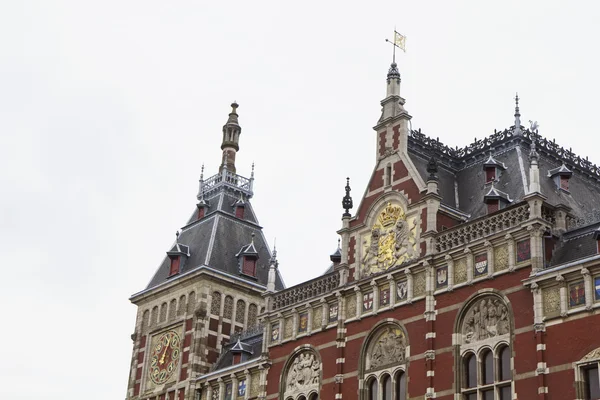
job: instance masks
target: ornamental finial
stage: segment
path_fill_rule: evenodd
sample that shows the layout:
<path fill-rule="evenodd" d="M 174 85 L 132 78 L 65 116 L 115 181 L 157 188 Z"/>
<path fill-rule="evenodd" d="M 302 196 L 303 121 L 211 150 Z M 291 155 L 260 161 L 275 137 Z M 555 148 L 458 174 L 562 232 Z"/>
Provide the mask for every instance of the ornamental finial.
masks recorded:
<path fill-rule="evenodd" d="M 519 136 L 522 132 L 521 131 L 521 125 L 520 116 L 521 116 L 519 108 L 519 98 L 518 93 L 516 93 L 515 100 L 515 111 L 514 118 L 515 116 L 514 134 Z"/>
<path fill-rule="evenodd" d="M 353 202 L 351 197 L 350 194 L 351 189 L 349 183 L 349 177 L 347 177 L 347 183 L 345 188 L 346 194 L 343 198 L 342 203 L 342 205 L 345 211 L 343 214 L 344 217 L 350 217 L 351 215 L 349 211 L 349 210 L 353 208 Z"/>

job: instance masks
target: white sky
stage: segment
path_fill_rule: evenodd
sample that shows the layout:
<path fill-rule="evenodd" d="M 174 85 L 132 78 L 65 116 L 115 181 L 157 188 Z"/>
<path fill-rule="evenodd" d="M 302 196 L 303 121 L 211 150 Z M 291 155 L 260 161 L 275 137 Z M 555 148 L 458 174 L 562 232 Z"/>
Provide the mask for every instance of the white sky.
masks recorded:
<path fill-rule="evenodd" d="M 1 340 L 0 392 L 9 399 L 124 399 L 129 370 L 135 309 L 128 301 L 129 295 L 145 287 L 181 227 L 195 208 L 199 171 L 204 161 L 208 177 L 218 170 L 221 134 L 232 100 L 238 100 L 242 136 L 237 161 L 238 173 L 248 177 L 252 161 L 257 162 L 254 205 L 269 241 L 276 237 L 281 271 L 288 286 L 316 276 L 326 270 L 337 240 L 346 175 L 350 177 L 356 209 L 375 162 L 375 125 L 379 115 L 391 53 L 390 40 L 394 26 L 407 35 L 407 54 L 399 54 L 403 96 L 415 127 L 451 146 L 462 146 L 513 124 L 514 92 L 521 96 L 522 121 L 539 120 L 541 134 L 598 163 L 597 107 L 600 88 L 600 63 L 597 50 L 600 33 L 598 2 L 518 1 L 431 1 L 413 2 L 301 1 L 115 1 L 20 0 L 0 2 L 0 234 L 4 266 L 0 286 L 4 308 Z"/>

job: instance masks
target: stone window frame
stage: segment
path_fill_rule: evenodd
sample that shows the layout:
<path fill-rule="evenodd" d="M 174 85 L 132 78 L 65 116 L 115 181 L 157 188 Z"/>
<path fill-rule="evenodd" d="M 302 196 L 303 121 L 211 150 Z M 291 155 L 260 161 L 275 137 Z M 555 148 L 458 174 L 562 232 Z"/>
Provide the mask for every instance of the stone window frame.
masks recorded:
<path fill-rule="evenodd" d="M 500 362 L 498 358 L 501 350 L 506 346 L 510 354 L 510 374 L 511 400 L 515 395 L 515 379 L 516 373 L 514 369 L 515 362 L 514 345 L 515 333 L 514 316 L 511 304 L 508 298 L 498 290 L 486 287 L 471 295 L 463 304 L 456 316 L 453 334 L 453 346 L 455 350 L 455 391 L 457 398 L 467 399 L 466 394 L 478 393 L 477 399 L 483 398 L 479 395 L 483 390 L 494 388 L 494 399 L 499 398 L 498 388 L 507 386 L 509 381 L 498 381 Z M 462 344 L 462 329 L 464 319 L 473 306 L 483 300 L 492 296 L 502 301 L 507 310 L 509 323 L 509 333 L 471 343 Z M 481 363 L 481 357 L 487 351 L 492 351 L 494 358 L 494 382 L 490 384 L 481 384 L 481 377 L 483 370 Z M 469 388 L 465 387 L 466 374 L 465 361 L 468 354 L 474 354 L 477 358 L 477 386 Z"/>
<path fill-rule="evenodd" d="M 396 391 L 395 389 L 397 380 L 401 373 L 406 375 L 406 387 L 405 398 L 409 399 L 408 390 L 408 373 L 410 362 L 410 343 L 407 331 L 400 321 L 392 318 L 387 318 L 380 321 L 374 325 L 366 336 L 361 348 L 359 359 L 358 377 L 359 395 L 358 400 L 369 400 L 369 386 L 373 379 L 378 380 L 378 399 L 382 399 L 382 392 L 383 378 L 388 374 L 392 380 L 392 398 L 387 400 L 396 400 Z M 367 356 L 372 344 L 373 340 L 376 340 L 385 328 L 392 326 L 399 329 L 403 332 L 406 341 L 405 356 L 405 362 L 402 364 L 395 364 L 384 366 L 366 371 Z"/>
<path fill-rule="evenodd" d="M 498 399 L 500 395 L 499 392 L 503 387 L 510 387 L 511 391 L 510 398 L 501 400 L 511 400 L 514 392 L 514 381 L 512 349 L 507 340 L 500 339 L 494 342 L 493 346 L 486 344 L 478 346 L 476 350 L 472 348 L 465 349 L 460 358 L 461 368 L 461 379 L 460 390 L 462 398 L 467 399 L 469 394 L 477 394 L 477 399 L 484 398 L 480 395 L 485 391 L 493 390 L 494 395 L 494 399 Z M 467 380 L 467 356 L 476 356 L 476 385 L 472 387 L 464 387 Z M 501 380 L 500 372 L 501 370 L 501 350 L 507 349 L 511 353 L 510 362 L 510 380 Z M 493 383 L 485 383 L 482 378 L 485 374 L 484 356 L 491 352 L 493 356 Z"/>
<path fill-rule="evenodd" d="M 323 361 L 317 348 L 309 344 L 304 344 L 295 348 L 286 359 L 282 368 L 279 381 L 279 400 L 319 400 L 323 382 Z M 320 364 L 317 389 L 311 388 L 306 392 L 299 392 L 290 394 L 286 392 L 287 377 L 290 370 L 295 359 L 303 353 L 311 353 Z"/>
<path fill-rule="evenodd" d="M 591 351 L 578 361 L 573 363 L 577 400 L 585 399 L 585 376 L 583 371 L 588 367 L 593 366 L 595 363 L 598 368 L 600 375 L 600 347 L 596 349 Z"/>

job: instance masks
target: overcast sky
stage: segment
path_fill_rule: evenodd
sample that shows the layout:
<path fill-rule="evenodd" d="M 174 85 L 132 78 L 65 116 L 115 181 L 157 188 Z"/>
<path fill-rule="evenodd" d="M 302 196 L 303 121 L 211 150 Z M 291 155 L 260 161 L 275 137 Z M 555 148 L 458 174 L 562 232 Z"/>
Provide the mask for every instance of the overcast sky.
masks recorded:
<path fill-rule="evenodd" d="M 207 177 L 218 171 L 221 131 L 233 100 L 238 100 L 242 133 L 237 162 L 238 173 L 248 177 L 252 161 L 257 162 L 253 204 L 270 243 L 276 236 L 281 272 L 288 286 L 323 273 L 336 246 L 346 176 L 350 177 L 356 208 L 375 163 L 375 134 L 372 128 L 378 120 L 392 48 L 383 39 L 391 38 L 394 26 L 407 36 L 407 52 L 398 56 L 406 108 L 413 117 L 412 126 L 447 144 L 462 146 L 513 124 L 515 91 L 521 96 L 522 121 L 539 120 L 541 134 L 599 163 L 597 126 L 600 60 L 597 51 L 600 33 L 598 1 L 474 1 L 370 2 L 344 1 L 155 1 L 7 0 L 0 3 L 0 226 L 3 272 L 0 284 L 4 316 L 1 328 L 0 393 L 11 399 L 109 400 L 125 398 L 136 310 L 127 297 L 145 287 L 180 228 L 194 210 L 201 163 Z"/>

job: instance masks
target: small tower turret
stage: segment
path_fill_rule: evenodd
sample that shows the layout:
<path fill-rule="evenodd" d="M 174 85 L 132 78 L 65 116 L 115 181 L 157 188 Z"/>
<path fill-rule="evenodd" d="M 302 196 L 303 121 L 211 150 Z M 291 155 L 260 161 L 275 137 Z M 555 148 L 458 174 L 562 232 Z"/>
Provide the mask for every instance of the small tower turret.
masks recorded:
<path fill-rule="evenodd" d="M 223 135 L 221 147 L 223 152 L 222 163 L 219 169 L 220 173 L 224 168 L 231 172 L 236 173 L 235 160 L 236 154 L 239 149 L 239 139 L 241 132 L 241 128 L 238 122 L 237 108 L 240 106 L 235 102 L 231 104 L 232 110 L 226 123 L 223 127 Z"/>

